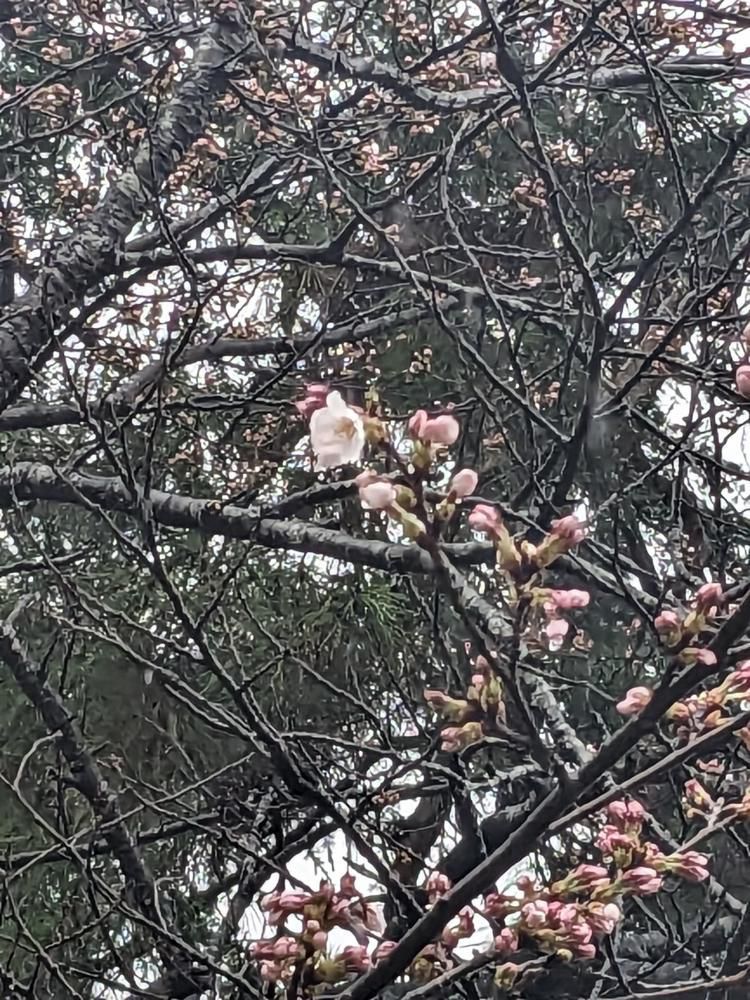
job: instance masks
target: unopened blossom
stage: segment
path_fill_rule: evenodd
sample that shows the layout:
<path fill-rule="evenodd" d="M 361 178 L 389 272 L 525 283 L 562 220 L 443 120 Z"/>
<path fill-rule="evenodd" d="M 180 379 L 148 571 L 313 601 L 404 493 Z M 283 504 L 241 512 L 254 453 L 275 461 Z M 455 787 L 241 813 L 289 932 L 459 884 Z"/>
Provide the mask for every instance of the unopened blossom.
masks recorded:
<path fill-rule="evenodd" d="M 663 881 L 657 872 L 652 868 L 644 866 L 639 866 L 628 870 L 623 873 L 620 878 L 620 883 L 624 889 L 636 894 L 652 894 L 657 892 L 661 889 Z"/>
<path fill-rule="evenodd" d="M 460 727 L 447 727 L 441 731 L 441 750 L 448 752 L 454 752 L 480 741 L 483 737 L 482 727 L 480 722 L 470 722 Z"/>
<path fill-rule="evenodd" d="M 276 960 L 282 960 L 300 957 L 304 955 L 304 950 L 300 945 L 296 938 L 289 936 L 282 936 L 273 943 L 273 953 Z"/>
<path fill-rule="evenodd" d="M 510 954 L 518 950 L 519 944 L 517 932 L 510 928 L 503 928 L 494 939 L 494 945 L 497 951 L 503 954 Z"/>
<path fill-rule="evenodd" d="M 637 842 L 631 833 L 625 833 L 616 826 L 607 823 L 597 835 L 596 846 L 605 856 L 612 856 L 617 852 L 631 852 L 638 846 Z"/>
<path fill-rule="evenodd" d="M 652 690 L 644 686 L 638 686 L 633 688 L 629 689 L 624 699 L 617 703 L 616 708 L 617 712 L 624 716 L 629 716 L 637 714 L 647 706 L 653 695 Z"/>
<path fill-rule="evenodd" d="M 706 666 L 715 666 L 717 663 L 717 658 L 714 652 L 708 649 L 693 647 L 687 647 L 680 652 L 679 660 L 688 665 L 697 663 Z"/>
<path fill-rule="evenodd" d="M 582 944 L 573 949 L 576 957 L 583 959 L 592 959 L 596 957 L 596 947 L 592 944 Z"/>
<path fill-rule="evenodd" d="M 723 590 L 720 584 L 716 582 L 711 582 L 701 586 L 696 593 L 696 603 L 699 608 L 706 611 L 721 603 L 723 596 Z"/>
<path fill-rule="evenodd" d="M 448 446 L 454 444 L 458 438 L 460 431 L 460 427 L 456 419 L 447 413 L 430 419 L 423 422 L 419 436 L 425 442 L 432 444 Z"/>
<path fill-rule="evenodd" d="M 569 623 L 563 619 L 558 618 L 551 621 L 545 625 L 544 632 L 550 641 L 560 641 L 565 638 L 570 628 Z"/>
<path fill-rule="evenodd" d="M 708 859 L 706 855 L 692 850 L 683 852 L 667 856 L 662 861 L 663 869 L 691 881 L 699 882 L 706 880 L 710 874 L 707 867 Z"/>
<path fill-rule="evenodd" d="M 714 801 L 712 797 L 697 779 L 691 778 L 686 781 L 683 788 L 683 795 L 690 815 L 708 812 L 714 807 Z"/>
<path fill-rule="evenodd" d="M 386 510 L 394 505 L 397 500 L 397 491 L 395 487 L 391 482 L 384 480 L 379 480 L 359 487 L 359 498 L 365 508 L 375 510 Z"/>
<path fill-rule="evenodd" d="M 370 959 L 368 955 L 366 946 L 362 945 L 352 945 L 344 948 L 336 957 L 336 961 L 343 963 L 346 971 L 359 972 L 365 972 L 370 966 Z"/>
<path fill-rule="evenodd" d="M 544 926 L 547 922 L 549 904 L 544 900 L 535 900 L 524 905 L 521 909 L 521 914 L 526 925 L 530 928 L 538 928 Z"/>
<path fill-rule="evenodd" d="M 477 487 L 478 481 L 478 475 L 474 470 L 468 469 L 462 469 L 453 476 L 449 484 L 449 494 L 458 499 L 462 499 L 473 494 Z"/>
<path fill-rule="evenodd" d="M 661 636 L 668 637 L 680 632 L 679 631 L 682 623 L 679 615 L 675 611 L 666 609 L 654 618 L 654 626 L 657 632 Z"/>
<path fill-rule="evenodd" d="M 448 876 L 442 873 L 436 871 L 431 873 L 427 880 L 425 888 L 430 902 L 433 903 L 451 889 L 452 883 Z"/>
<path fill-rule="evenodd" d="M 750 399 L 750 364 L 742 364 L 735 370 L 735 385 L 738 393 L 745 399 Z"/>
<path fill-rule="evenodd" d="M 569 590 L 550 590 L 550 599 L 559 610 L 572 610 L 584 608 L 588 606 L 590 599 L 590 595 L 587 591 L 575 589 Z"/>
<path fill-rule="evenodd" d="M 440 712 L 441 716 L 446 719 L 452 721 L 461 721 L 466 715 L 469 710 L 469 706 L 466 700 L 452 698 L 442 691 L 431 689 L 424 689 L 423 696 L 428 705 L 436 711 Z"/>
<path fill-rule="evenodd" d="M 310 418 L 313 412 L 318 409 L 325 407 L 327 397 L 330 391 L 329 386 L 324 383 L 313 383 L 305 386 L 305 395 L 303 399 L 299 400 L 294 403 L 295 407 L 306 419 Z"/>
<path fill-rule="evenodd" d="M 468 523 L 470 527 L 479 532 L 493 535 L 498 531 L 502 524 L 502 519 L 500 513 L 495 507 L 485 504 L 477 504 L 470 513 L 468 519 Z"/>
<path fill-rule="evenodd" d="M 576 890 L 583 888 L 590 890 L 608 884 L 609 880 L 609 874 L 606 868 L 602 866 L 590 864 L 580 864 L 573 870 L 565 881 L 566 882 L 570 881 L 571 886 L 575 886 Z"/>
<path fill-rule="evenodd" d="M 623 832 L 640 830 L 646 815 L 646 810 L 638 801 L 631 801 L 617 800 L 608 804 L 606 811 L 609 820 Z"/>
<path fill-rule="evenodd" d="M 359 461 L 365 444 L 365 433 L 362 415 L 345 403 L 339 392 L 335 391 L 328 394 L 324 408 L 314 410 L 310 419 L 310 437 L 312 448 L 316 458 L 316 470 L 322 470 Z"/>
<path fill-rule="evenodd" d="M 551 533 L 567 543 L 571 547 L 580 543 L 585 538 L 585 532 L 583 524 L 573 515 L 569 515 L 551 522 Z"/>
<path fill-rule="evenodd" d="M 597 934 L 606 935 L 611 934 L 622 917 L 622 913 L 620 909 L 616 904 L 611 902 L 605 903 L 594 901 L 587 906 L 587 919 L 593 930 Z"/>
<path fill-rule="evenodd" d="M 267 982 L 272 983 L 276 983 L 280 978 L 282 974 L 282 968 L 277 962 L 267 962 L 265 961 L 261 963 L 259 971 L 262 979 Z"/>
<path fill-rule="evenodd" d="M 585 538 L 584 526 L 573 514 L 568 516 L 552 521 L 550 531 L 533 553 L 533 560 L 539 568 L 543 568 L 551 564 L 558 556 L 567 552 Z"/>
<path fill-rule="evenodd" d="M 429 418 L 427 412 L 422 409 L 418 409 L 408 421 L 407 428 L 409 435 L 413 438 L 420 438 L 421 436 L 422 429 Z"/>

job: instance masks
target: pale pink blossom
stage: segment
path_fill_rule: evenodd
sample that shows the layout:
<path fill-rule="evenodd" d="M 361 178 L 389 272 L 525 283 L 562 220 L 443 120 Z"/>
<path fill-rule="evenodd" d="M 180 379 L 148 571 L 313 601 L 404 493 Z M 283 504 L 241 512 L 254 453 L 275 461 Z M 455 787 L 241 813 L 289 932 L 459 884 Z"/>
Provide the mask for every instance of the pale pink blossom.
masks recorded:
<path fill-rule="evenodd" d="M 689 880 L 699 882 L 708 878 L 709 872 L 707 866 L 708 860 L 707 855 L 691 850 L 665 857 L 668 870 Z"/>
<path fill-rule="evenodd" d="M 686 781 L 683 789 L 685 798 L 688 804 L 702 811 L 710 810 L 714 803 L 712 798 L 702 785 L 697 779 L 691 778 Z"/>
<path fill-rule="evenodd" d="M 259 970 L 261 978 L 265 981 L 271 983 L 276 983 L 282 975 L 282 970 L 280 965 L 275 962 L 262 962 Z"/>
<path fill-rule="evenodd" d="M 657 892 L 662 888 L 663 880 L 653 868 L 642 866 L 638 866 L 624 872 L 620 878 L 620 883 L 625 889 L 638 894 L 652 894 Z"/>
<path fill-rule="evenodd" d="M 500 527 L 502 523 L 501 515 L 495 507 L 485 504 L 477 504 L 471 512 L 468 518 L 468 523 L 470 527 L 479 532 L 490 534 L 494 534 Z"/>
<path fill-rule="evenodd" d="M 375 481 L 359 487 L 359 498 L 365 508 L 375 510 L 386 510 L 392 506 L 397 500 L 397 491 L 393 484 L 387 481 Z"/>
<path fill-rule="evenodd" d="M 421 427 L 420 437 L 423 441 L 433 444 L 449 446 L 455 443 L 460 433 L 460 426 L 454 417 L 448 414 L 444 414 L 424 421 Z"/>
<path fill-rule="evenodd" d="M 305 386 L 305 397 L 295 402 L 294 404 L 296 408 L 306 419 L 311 417 L 312 413 L 316 410 L 322 408 L 326 405 L 326 399 L 329 393 L 329 385 L 322 383 L 312 383 Z"/>
<path fill-rule="evenodd" d="M 413 438 L 420 438 L 422 430 L 425 424 L 429 419 L 426 411 L 422 409 L 418 409 L 408 421 L 407 428 L 409 435 Z"/>
<path fill-rule="evenodd" d="M 575 515 L 569 515 L 551 522 L 551 533 L 563 540 L 571 546 L 579 544 L 585 536 L 584 526 Z"/>
<path fill-rule="evenodd" d="M 449 492 L 458 499 L 462 499 L 473 494 L 477 487 L 478 481 L 478 475 L 474 470 L 468 469 L 462 469 L 454 475 L 449 484 Z"/>
<path fill-rule="evenodd" d="M 623 800 L 617 800 L 610 803 L 607 807 L 607 817 L 622 831 L 633 830 L 639 831 L 646 816 L 646 811 L 642 805 L 636 801 L 627 802 Z"/>
<path fill-rule="evenodd" d="M 359 461 L 365 445 L 365 432 L 362 416 L 355 410 L 344 402 L 339 392 L 335 391 L 328 394 L 325 406 L 314 411 L 310 420 L 310 438 L 313 451 L 316 457 L 316 470 L 323 470 Z"/>
<path fill-rule="evenodd" d="M 717 663 L 717 657 L 713 651 L 704 648 L 688 647 L 682 651 L 683 658 L 689 663 L 698 663 L 705 666 L 715 666 Z"/>
<path fill-rule="evenodd" d="M 622 917 L 622 913 L 620 909 L 615 903 L 610 903 L 593 902 L 587 906 L 587 918 L 593 930 L 597 934 L 607 935 L 611 934 Z"/>
<path fill-rule="evenodd" d="M 289 936 L 281 936 L 273 944 L 273 954 L 275 959 L 280 961 L 282 960 L 300 957 L 304 955 L 304 950 L 300 945 L 296 938 Z"/>
<path fill-rule="evenodd" d="M 568 632 L 570 627 L 568 622 L 563 619 L 558 618 L 548 622 L 544 628 L 544 632 L 550 641 L 556 641 L 564 639 Z"/>
<path fill-rule="evenodd" d="M 587 945 L 591 940 L 593 936 L 593 929 L 587 921 L 583 920 L 568 925 L 564 925 L 566 932 L 566 936 L 569 942 L 578 948 L 582 945 Z"/>
<path fill-rule="evenodd" d="M 460 727 L 448 727 L 442 730 L 440 735 L 441 739 L 441 750 L 448 752 L 454 752 L 479 741 L 483 738 L 482 726 L 480 722 L 469 722 Z"/>
<path fill-rule="evenodd" d="M 494 939 L 494 945 L 498 952 L 502 954 L 510 954 L 518 950 L 519 945 L 518 936 L 516 932 L 510 928 L 503 928 Z"/>
<path fill-rule="evenodd" d="M 652 697 L 652 691 L 648 688 L 644 686 L 640 686 L 629 689 L 624 699 L 617 703 L 616 708 L 617 712 L 624 716 L 629 716 L 637 714 L 647 706 Z"/>
<path fill-rule="evenodd" d="M 588 592 L 581 590 L 573 589 L 571 590 L 552 590 L 550 593 L 551 600 L 558 609 L 563 610 L 571 610 L 584 608 L 588 606 L 590 600 L 590 596 Z"/>
<path fill-rule="evenodd" d="M 590 890 L 608 884 L 609 880 L 609 874 L 606 868 L 602 866 L 590 864 L 579 864 L 570 874 L 570 878 L 574 881 L 576 885 Z"/>
<path fill-rule="evenodd" d="M 636 845 L 632 836 L 623 832 L 616 826 L 607 823 L 597 835 L 596 846 L 604 855 L 610 856 L 616 851 L 631 851 Z"/>
<path fill-rule="evenodd" d="M 547 921 L 549 905 L 545 900 L 536 900 L 525 904 L 521 909 L 521 914 L 527 926 L 531 928 L 538 928 L 544 926 Z"/>
<path fill-rule="evenodd" d="M 429 900 L 432 904 L 450 890 L 452 884 L 448 876 L 442 873 L 436 871 L 431 873 L 427 880 L 425 887 L 428 895 Z"/>
<path fill-rule="evenodd" d="M 366 946 L 362 945 L 353 945 L 345 947 L 336 957 L 336 960 L 343 963 L 347 971 L 364 972 L 370 967 L 370 961 Z"/>
<path fill-rule="evenodd" d="M 750 364 L 745 363 L 739 366 L 735 372 L 735 383 L 737 391 L 743 398 L 750 399 Z"/>
<path fill-rule="evenodd" d="M 706 611 L 719 604 L 723 598 L 723 591 L 721 585 L 716 582 L 703 584 L 696 593 L 696 602 L 699 609 Z"/>
<path fill-rule="evenodd" d="M 575 950 L 577 957 L 584 959 L 592 959 L 596 957 L 596 947 L 592 944 L 584 944 L 576 947 Z"/>
<path fill-rule="evenodd" d="M 654 626 L 657 632 L 661 635 L 668 635 L 678 630 L 681 625 L 681 620 L 679 615 L 675 611 L 666 609 L 654 618 Z"/>
<path fill-rule="evenodd" d="M 571 928 L 575 925 L 578 918 L 578 908 L 573 904 L 567 903 L 558 905 L 553 915 L 551 907 L 555 904 L 550 904 L 549 911 L 550 916 L 554 916 L 555 921 L 560 927 Z M 587 941 L 591 936 L 590 931 Z"/>

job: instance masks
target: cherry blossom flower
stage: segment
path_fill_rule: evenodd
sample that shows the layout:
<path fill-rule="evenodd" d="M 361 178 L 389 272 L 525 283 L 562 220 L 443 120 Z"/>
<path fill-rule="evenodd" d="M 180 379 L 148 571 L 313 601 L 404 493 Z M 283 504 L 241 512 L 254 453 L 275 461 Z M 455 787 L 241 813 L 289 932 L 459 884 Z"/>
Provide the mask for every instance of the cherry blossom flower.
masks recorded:
<path fill-rule="evenodd" d="M 587 919 L 593 930 L 597 934 L 606 935 L 611 934 L 622 917 L 621 909 L 613 902 L 603 903 L 596 901 L 589 904 L 587 908 Z"/>
<path fill-rule="evenodd" d="M 425 888 L 427 892 L 429 901 L 433 903 L 451 889 L 452 882 L 445 874 L 436 871 L 431 873 L 427 880 Z"/>
<path fill-rule="evenodd" d="M 409 435 L 413 438 L 420 438 L 423 427 L 428 420 L 428 415 L 426 411 L 422 409 L 418 409 L 408 421 L 407 428 Z"/>
<path fill-rule="evenodd" d="M 502 954 L 510 954 L 518 950 L 519 944 L 517 932 L 510 928 L 504 928 L 495 936 L 494 943 L 495 948 Z"/>
<path fill-rule="evenodd" d="M 660 867 L 664 870 L 692 881 L 698 882 L 703 881 L 709 877 L 709 872 L 707 867 L 708 859 L 706 855 L 692 850 L 688 850 L 682 853 L 678 853 L 662 858 Z"/>
<path fill-rule="evenodd" d="M 521 909 L 521 914 L 526 925 L 531 928 L 536 928 L 544 926 L 547 922 L 549 904 L 544 900 L 535 900 L 524 905 Z"/>
<path fill-rule="evenodd" d="M 383 941 L 378 945 L 373 954 L 373 961 L 377 963 L 387 958 L 394 949 L 398 946 L 398 941 Z"/>
<path fill-rule="evenodd" d="M 563 619 L 557 618 L 547 623 L 544 629 L 546 636 L 552 641 L 563 641 L 569 630 L 569 623 Z"/>
<path fill-rule="evenodd" d="M 551 522 L 551 533 L 567 543 L 571 547 L 580 543 L 585 536 L 585 532 L 583 524 L 573 515 L 569 515 Z"/>
<path fill-rule="evenodd" d="M 581 590 L 574 589 L 570 590 L 554 590 L 550 591 L 550 598 L 559 610 L 570 610 L 579 609 L 587 607 L 590 601 L 590 596 L 588 592 Z"/>
<path fill-rule="evenodd" d="M 663 880 L 656 871 L 652 868 L 644 866 L 639 866 L 628 870 L 623 873 L 620 878 L 620 883 L 625 890 L 635 894 L 652 894 L 657 892 L 662 888 Z"/>
<path fill-rule="evenodd" d="M 324 407 L 314 410 L 310 420 L 310 436 L 312 447 L 316 457 L 316 470 L 323 470 L 359 461 L 365 442 L 365 432 L 362 417 L 358 412 L 344 402 L 339 392 L 335 391 L 328 394 Z"/>
<path fill-rule="evenodd" d="M 737 391 L 743 398 L 750 399 L 750 364 L 744 363 L 735 370 L 735 383 Z"/>
<path fill-rule="evenodd" d="M 482 727 L 480 722 L 469 722 L 460 727 L 447 727 L 441 731 L 441 750 L 452 753 L 479 741 L 483 738 L 483 734 Z"/>
<path fill-rule="evenodd" d="M 570 873 L 569 880 L 572 885 L 589 890 L 605 885 L 609 883 L 609 874 L 606 868 L 602 866 L 589 864 L 580 864 Z"/>
<path fill-rule="evenodd" d="M 375 510 L 386 510 L 391 507 L 397 500 L 397 491 L 393 484 L 384 480 L 378 480 L 359 487 L 359 494 L 360 500 L 365 508 Z"/>
<path fill-rule="evenodd" d="M 629 716 L 637 714 L 647 706 L 652 697 L 652 691 L 648 688 L 644 686 L 639 686 L 629 689 L 624 699 L 617 703 L 616 708 L 617 712 L 624 716 Z"/>
<path fill-rule="evenodd" d="M 610 803 L 607 807 L 607 815 L 610 821 L 619 829 L 624 832 L 634 831 L 639 832 L 646 815 L 646 811 L 642 805 L 636 801 L 627 802 L 623 800 L 617 800 Z"/>
<path fill-rule="evenodd" d="M 425 442 L 438 445 L 450 446 L 457 440 L 460 432 L 460 427 L 457 420 L 449 414 L 444 414 L 423 422 L 419 436 Z"/>
<path fill-rule="evenodd" d="M 658 634 L 664 636 L 669 636 L 679 631 L 681 624 L 681 620 L 677 612 L 670 610 L 663 610 L 654 620 L 654 626 Z"/>
<path fill-rule="evenodd" d="M 468 523 L 470 527 L 479 532 L 492 535 L 496 533 L 502 524 L 502 519 L 500 513 L 495 507 L 485 504 L 477 504 L 473 509 L 468 518 Z"/>
<path fill-rule="evenodd" d="M 468 469 L 462 469 L 454 475 L 449 484 L 449 493 L 454 497 L 458 499 L 462 499 L 472 494 L 476 489 L 478 482 L 478 475 L 474 470 Z"/>
<path fill-rule="evenodd" d="M 318 409 L 323 408 L 326 404 L 326 399 L 329 393 L 329 386 L 324 383 L 313 383 L 306 385 L 305 390 L 306 393 L 304 398 L 295 402 L 294 404 L 296 408 L 306 419 L 310 418 L 313 412 Z"/>
<path fill-rule="evenodd" d="M 720 603 L 723 598 L 723 591 L 721 585 L 716 582 L 703 584 L 696 593 L 696 602 L 699 609 L 707 611 Z"/>
<path fill-rule="evenodd" d="M 344 964 L 346 971 L 361 972 L 365 972 L 370 966 L 370 959 L 368 955 L 366 946 L 362 945 L 353 945 L 345 947 L 336 957 L 336 960 Z"/>

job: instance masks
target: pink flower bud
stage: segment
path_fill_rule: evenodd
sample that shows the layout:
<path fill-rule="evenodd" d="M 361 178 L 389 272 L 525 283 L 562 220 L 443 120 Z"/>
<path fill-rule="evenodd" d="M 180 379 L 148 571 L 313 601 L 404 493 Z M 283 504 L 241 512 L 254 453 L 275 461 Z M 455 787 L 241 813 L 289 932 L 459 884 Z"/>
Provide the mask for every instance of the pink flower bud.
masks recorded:
<path fill-rule="evenodd" d="M 688 647 L 683 649 L 680 655 L 681 660 L 689 665 L 696 663 L 706 666 L 715 666 L 717 663 L 717 658 L 714 652 L 708 649 L 693 647 Z"/>
<path fill-rule="evenodd" d="M 551 641 L 561 640 L 565 638 L 569 630 L 569 623 L 563 619 L 557 618 L 547 623 L 543 631 Z"/>
<path fill-rule="evenodd" d="M 708 811 L 713 807 L 714 801 L 711 796 L 697 779 L 691 778 L 686 781 L 683 790 L 684 796 L 688 804 L 700 811 Z"/>
<path fill-rule="evenodd" d="M 482 726 L 480 722 L 469 722 L 460 727 L 447 727 L 441 731 L 441 750 L 448 752 L 454 752 L 479 741 L 483 738 Z"/>
<path fill-rule="evenodd" d="M 584 608 L 588 606 L 591 597 L 587 591 L 573 589 L 571 590 L 552 590 L 550 593 L 551 600 L 558 609 L 567 611 Z"/>
<path fill-rule="evenodd" d="M 663 883 L 662 879 L 654 869 L 644 866 L 638 866 L 624 872 L 620 878 L 620 882 L 624 889 L 635 894 L 643 895 L 657 893 L 661 888 Z"/>
<path fill-rule="evenodd" d="M 587 919 L 595 934 L 607 935 L 612 933 L 622 916 L 620 908 L 614 903 L 591 902 L 587 908 Z"/>
<path fill-rule="evenodd" d="M 663 610 L 654 620 L 654 626 L 657 632 L 661 635 L 668 635 L 680 629 L 681 624 L 681 620 L 678 614 L 672 610 Z"/>
<path fill-rule="evenodd" d="M 606 868 L 597 865 L 587 864 L 580 864 L 570 873 L 570 877 L 576 885 L 590 890 L 605 885 L 609 883 L 609 874 Z"/>
<path fill-rule="evenodd" d="M 669 856 L 664 860 L 668 863 L 668 870 L 691 881 L 703 881 L 708 878 L 709 874 L 707 867 L 708 860 L 707 856 L 695 851 L 689 850 L 682 853 Z"/>
<path fill-rule="evenodd" d="M 424 409 L 418 409 L 408 422 L 407 428 L 410 437 L 415 438 L 420 438 L 422 435 L 422 430 L 429 417 Z"/>
<path fill-rule="evenodd" d="M 474 471 L 470 469 L 463 469 L 454 475 L 449 484 L 449 492 L 457 498 L 462 499 L 473 494 L 476 489 L 478 482 L 478 474 Z"/>
<path fill-rule="evenodd" d="M 448 446 L 454 444 L 458 438 L 460 431 L 460 427 L 456 419 L 447 413 L 437 417 L 423 421 L 419 435 L 422 440 L 429 443 Z"/>
<path fill-rule="evenodd" d="M 308 384 L 305 388 L 306 394 L 304 398 L 295 402 L 295 407 L 304 418 L 308 419 L 315 410 L 325 407 L 328 394 L 330 390 L 328 384 L 318 383 Z"/>
<path fill-rule="evenodd" d="M 343 962 L 347 971 L 364 972 L 370 967 L 370 961 L 366 946 L 362 945 L 352 945 L 344 948 L 343 951 L 336 956 L 337 960 Z"/>
<path fill-rule="evenodd" d="M 376 963 L 385 959 L 398 946 L 398 941 L 383 941 L 378 945 L 373 954 L 373 959 Z"/>
<path fill-rule="evenodd" d="M 575 952 L 576 956 L 582 959 L 592 959 L 596 957 L 596 947 L 592 944 L 583 944 L 576 947 Z"/>
<path fill-rule="evenodd" d="M 478 673 L 472 675 L 471 679 L 471 683 L 473 687 L 477 689 L 477 691 L 481 690 L 485 683 L 485 678 L 484 674 Z"/>
<path fill-rule="evenodd" d="M 640 686 L 629 689 L 624 699 L 617 703 L 616 708 L 617 712 L 624 716 L 629 716 L 637 714 L 647 706 L 652 697 L 652 691 L 648 688 L 644 686 Z"/>
<path fill-rule="evenodd" d="M 529 928 L 538 928 L 544 926 L 547 920 L 549 905 L 545 900 L 537 900 L 525 904 L 521 909 L 521 914 L 526 924 Z"/>
<path fill-rule="evenodd" d="M 377 510 L 385 510 L 392 506 L 397 500 L 397 491 L 392 483 L 385 481 L 376 481 L 359 487 L 359 496 L 363 506 L 370 509 Z"/>
<path fill-rule="evenodd" d="M 468 523 L 470 527 L 479 532 L 492 535 L 499 529 L 502 523 L 502 519 L 499 512 L 496 508 L 486 504 L 477 504 L 473 509 L 468 518 Z"/>
<path fill-rule="evenodd" d="M 282 973 L 281 967 L 276 962 L 262 962 L 260 966 L 260 975 L 263 980 L 270 983 L 274 983 L 278 981 Z"/>
<path fill-rule="evenodd" d="M 698 590 L 696 594 L 696 602 L 699 609 L 706 611 L 720 603 L 723 598 L 723 591 L 721 585 L 716 582 L 703 584 Z"/>
<path fill-rule="evenodd" d="M 551 522 L 551 533 L 567 543 L 571 546 L 579 544 L 585 536 L 585 532 L 583 524 L 573 515 L 569 515 Z"/>
<path fill-rule="evenodd" d="M 495 948 L 503 955 L 512 953 L 518 950 L 519 945 L 518 936 L 515 931 L 510 928 L 503 928 L 495 938 L 494 943 Z"/>
<path fill-rule="evenodd" d="M 452 884 L 450 879 L 444 874 L 436 871 L 431 873 L 428 878 L 425 886 L 430 902 L 434 903 L 437 899 L 441 897 L 450 890 Z"/>
<path fill-rule="evenodd" d="M 735 370 L 735 383 L 737 391 L 743 398 L 750 399 L 750 364 L 742 364 Z"/>

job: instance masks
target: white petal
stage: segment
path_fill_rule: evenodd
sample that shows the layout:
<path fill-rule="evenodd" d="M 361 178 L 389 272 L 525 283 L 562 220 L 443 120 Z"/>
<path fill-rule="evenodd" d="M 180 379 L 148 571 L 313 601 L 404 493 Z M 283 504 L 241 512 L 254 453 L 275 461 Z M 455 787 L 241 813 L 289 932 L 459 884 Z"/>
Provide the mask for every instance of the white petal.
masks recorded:
<path fill-rule="evenodd" d="M 337 418 L 350 416 L 350 409 L 346 404 L 338 391 L 334 391 L 329 393 L 326 399 L 326 409 Z"/>

